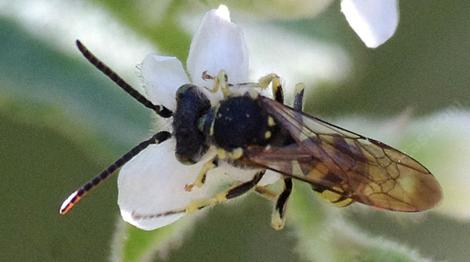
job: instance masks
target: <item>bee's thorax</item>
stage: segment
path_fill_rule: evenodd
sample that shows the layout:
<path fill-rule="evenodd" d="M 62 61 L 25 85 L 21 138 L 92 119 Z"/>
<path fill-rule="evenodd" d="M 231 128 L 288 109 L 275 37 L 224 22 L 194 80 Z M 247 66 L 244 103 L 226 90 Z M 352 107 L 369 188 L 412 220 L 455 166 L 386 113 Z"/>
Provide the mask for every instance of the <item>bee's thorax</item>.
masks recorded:
<path fill-rule="evenodd" d="M 269 141 L 270 135 L 274 132 L 273 128 L 268 125 L 268 115 L 265 110 L 261 107 L 256 99 L 247 95 L 243 96 L 230 97 L 220 102 L 219 106 L 212 108 L 212 126 L 206 134 L 210 136 L 212 141 L 217 147 L 229 150 L 250 145 L 266 145 Z"/>

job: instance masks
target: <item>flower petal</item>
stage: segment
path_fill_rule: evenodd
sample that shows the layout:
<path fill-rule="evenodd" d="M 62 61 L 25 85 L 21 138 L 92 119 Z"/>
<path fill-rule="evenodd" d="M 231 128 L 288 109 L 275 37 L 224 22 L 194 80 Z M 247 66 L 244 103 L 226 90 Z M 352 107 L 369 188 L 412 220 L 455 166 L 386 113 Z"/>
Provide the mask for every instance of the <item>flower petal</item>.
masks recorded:
<path fill-rule="evenodd" d="M 311 37 L 303 36 L 290 30 L 263 24 L 264 25 L 253 25 L 244 30 L 250 52 L 257 55 L 250 57 L 251 73 L 252 79 L 256 79 L 260 77 L 273 72 L 281 76 L 286 83 L 283 87 L 287 97 L 293 97 L 295 82 L 302 82 L 310 89 L 320 85 L 324 82 L 340 83 L 346 79 L 351 70 L 351 63 L 349 55 L 344 49 L 337 45 L 320 41 Z M 289 38 L 289 42 L 284 40 Z"/>
<path fill-rule="evenodd" d="M 175 97 L 177 89 L 184 84 L 189 83 L 188 78 L 180 61 L 174 57 L 160 56 L 152 54 L 147 55 L 142 64 L 142 76 L 145 84 L 145 88 L 148 96 L 151 101 L 159 105 L 163 105 L 169 109 L 174 111 L 176 108 L 176 102 Z"/>
<path fill-rule="evenodd" d="M 267 170 L 265 174 L 258 184 L 259 186 L 263 186 L 275 183 L 276 182 L 281 178 L 281 175 L 278 173 L 274 172 L 270 170 Z"/>
<path fill-rule="evenodd" d="M 191 201 L 211 196 L 209 189 L 212 188 L 217 181 L 217 177 L 208 176 L 206 183 L 202 188 L 195 188 L 190 192 L 185 191 L 184 186 L 193 182 L 202 166 L 204 162 L 189 166 L 179 163 L 174 154 L 174 140 L 172 139 L 157 145 L 151 145 L 123 166 L 118 177 L 118 204 L 120 208 L 123 219 L 127 222 L 135 226 L 145 230 L 152 230 L 172 223 L 182 217 L 185 213 L 155 218 L 148 218 L 140 219 L 134 214 L 143 215 L 148 215 L 164 213 L 173 210 L 177 210 L 184 209 Z"/>
<path fill-rule="evenodd" d="M 203 81 L 201 77 L 204 71 L 211 75 L 215 76 L 221 70 L 225 70 L 231 83 L 245 82 L 248 80 L 249 62 L 247 49 L 243 34 L 240 28 L 231 22 L 229 12 L 226 6 L 222 5 L 216 10 L 212 10 L 206 13 L 193 39 L 191 44 L 187 62 L 187 68 L 193 82 L 198 85 L 207 85 L 207 82 Z"/>
<path fill-rule="evenodd" d="M 389 39 L 395 33 L 398 23 L 399 17 L 398 4 L 398 0 L 342 0 L 341 5 L 341 10 L 344 14 L 349 24 L 358 35 L 368 48 L 373 48 L 377 47 Z"/>
<path fill-rule="evenodd" d="M 225 162 L 220 162 L 219 167 L 209 172 L 208 176 L 220 176 L 227 175 L 230 179 L 241 182 L 246 182 L 252 179 L 256 173 L 262 169 L 241 169 L 233 166 Z M 280 177 L 280 174 L 274 172 L 269 170 L 267 170 L 265 174 L 262 178 L 257 185 L 262 186 L 272 184 L 278 181 Z"/>

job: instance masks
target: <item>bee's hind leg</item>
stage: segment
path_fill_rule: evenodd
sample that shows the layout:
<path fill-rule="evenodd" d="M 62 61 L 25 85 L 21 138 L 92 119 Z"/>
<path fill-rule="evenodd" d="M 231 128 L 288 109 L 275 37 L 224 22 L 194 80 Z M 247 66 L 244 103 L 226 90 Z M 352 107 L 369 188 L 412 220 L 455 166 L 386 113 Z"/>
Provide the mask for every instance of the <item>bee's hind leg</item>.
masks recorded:
<path fill-rule="evenodd" d="M 279 230 L 283 228 L 285 224 L 287 204 L 292 191 L 293 185 L 292 178 L 283 178 L 284 185 L 284 189 L 275 199 L 275 203 L 271 219 L 271 225 L 274 229 Z M 295 86 L 295 94 L 293 106 L 296 111 L 301 112 L 303 107 L 304 86 L 301 82 Z M 281 99 L 274 93 L 275 97 L 278 102 L 283 102 L 283 97 L 279 96 Z M 279 86 L 280 93 L 282 94 L 282 88 Z M 264 192 L 270 192 L 269 190 Z M 263 195 L 269 195 L 264 193 Z M 256 191 L 259 192 L 259 190 Z"/>
<path fill-rule="evenodd" d="M 274 205 L 271 218 L 271 226 L 276 230 L 280 230 L 284 227 L 286 216 L 287 203 L 289 198 L 292 191 L 293 184 L 291 178 L 284 178 L 283 180 L 284 184 L 284 188 L 282 192 L 278 193 L 274 192 L 265 186 L 256 186 L 255 192 L 267 199 L 274 202 Z"/>
<path fill-rule="evenodd" d="M 255 192 L 266 199 L 271 201 L 275 201 L 277 199 L 278 195 L 279 194 L 269 189 L 268 186 L 256 186 L 255 188 Z"/>
<path fill-rule="evenodd" d="M 283 179 L 284 185 L 284 190 L 279 194 L 275 203 L 271 219 L 271 226 L 276 230 L 282 230 L 285 224 L 286 216 L 287 203 L 292 191 L 293 184 L 291 178 L 285 178 Z"/>
<path fill-rule="evenodd" d="M 177 214 L 186 213 L 190 214 L 195 212 L 201 209 L 219 204 L 247 193 L 250 189 L 254 188 L 264 175 L 265 171 L 261 171 L 256 173 L 252 180 L 236 185 L 223 192 L 218 193 L 214 197 L 205 199 L 197 200 L 190 203 L 184 208 L 180 209 L 170 210 L 165 212 L 153 214 L 141 214 L 134 212 L 132 213 L 132 217 L 139 220 L 152 219 L 173 215 Z"/>

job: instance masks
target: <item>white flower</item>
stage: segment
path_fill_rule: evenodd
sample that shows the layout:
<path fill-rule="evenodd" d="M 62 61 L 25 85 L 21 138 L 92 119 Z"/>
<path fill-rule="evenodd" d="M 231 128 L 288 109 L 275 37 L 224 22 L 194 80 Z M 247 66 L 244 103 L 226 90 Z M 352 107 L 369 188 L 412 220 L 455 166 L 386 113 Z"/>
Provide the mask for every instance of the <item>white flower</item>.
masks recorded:
<path fill-rule="evenodd" d="M 190 166 L 179 163 L 174 154 L 175 142 L 172 138 L 158 145 L 151 145 L 136 156 L 121 168 L 118 180 L 118 203 L 123 219 L 129 223 L 145 230 L 150 230 L 167 225 L 181 218 L 185 213 L 148 219 L 141 219 L 135 215 L 153 215 L 183 209 L 191 202 L 198 199 L 211 197 L 214 193 L 212 189 L 218 184 L 219 178 L 226 174 L 239 181 L 246 181 L 251 179 L 256 171 L 244 171 L 223 165 L 209 172 L 204 186 L 200 188 L 194 188 L 190 193 L 184 190 L 185 185 L 194 182 L 204 162 L 210 159 L 211 151 L 198 163 Z M 161 104 L 173 111 L 176 109 L 175 95 L 177 90 L 181 85 L 191 82 L 199 86 L 211 87 L 212 83 L 202 79 L 202 74 L 205 70 L 209 75 L 216 75 L 222 68 L 227 73 L 230 82 L 235 83 L 248 81 L 248 73 L 249 67 L 248 54 L 243 34 L 240 28 L 231 22 L 228 9 L 221 5 L 218 9 L 209 11 L 204 17 L 201 24 L 192 41 L 187 62 L 188 76 L 179 60 L 174 57 L 164 57 L 151 54 L 144 59 L 142 66 L 142 73 L 148 98 L 155 104 Z M 261 185 L 275 182 L 280 176 L 268 172 L 260 182 Z M 201 88 L 209 98 L 214 106 L 221 98 Z"/>
<path fill-rule="evenodd" d="M 395 32 L 399 21 L 398 0 L 342 0 L 341 5 L 341 9 L 351 27 L 366 45 L 368 47 L 375 48 L 387 41 Z"/>

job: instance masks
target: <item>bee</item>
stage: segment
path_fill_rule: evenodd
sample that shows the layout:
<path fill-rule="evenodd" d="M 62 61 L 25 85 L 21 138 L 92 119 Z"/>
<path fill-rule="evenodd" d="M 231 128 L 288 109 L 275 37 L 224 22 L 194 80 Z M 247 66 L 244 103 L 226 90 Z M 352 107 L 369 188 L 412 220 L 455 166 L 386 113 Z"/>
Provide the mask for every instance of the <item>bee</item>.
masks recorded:
<path fill-rule="evenodd" d="M 329 201 L 339 206 L 347 206 L 355 202 L 386 210 L 409 212 L 417 212 L 431 208 L 438 203 L 442 195 L 439 183 L 425 167 L 413 158 L 398 150 L 381 142 L 344 129 L 302 112 L 304 90 L 303 85 L 297 84 L 293 107 L 284 104 L 284 98 L 280 78 L 274 74 L 268 75 L 253 83 L 230 83 L 227 75 L 222 70 L 216 77 L 204 73 L 203 78 L 213 80 L 214 86 L 210 92 L 223 94 L 223 98 L 218 104 L 212 105 L 200 87 L 190 84 L 185 84 L 179 88 L 176 94 L 176 108 L 175 113 L 161 105 L 155 105 L 133 88 L 91 53 L 81 42 L 77 40 L 78 48 L 87 60 L 107 76 L 131 96 L 163 118 L 173 118 L 173 132 L 161 131 L 132 149 L 108 167 L 104 171 L 71 194 L 60 207 L 59 214 L 65 214 L 84 196 L 149 145 L 161 143 L 171 137 L 176 139 L 175 157 L 182 163 L 191 165 L 199 162 L 210 148 L 215 148 L 217 152 L 214 157 L 205 163 L 194 183 L 186 185 L 185 189 L 190 192 L 194 186 L 200 187 L 204 185 L 207 173 L 224 162 L 242 169 L 260 169 L 251 180 L 236 185 L 212 198 L 197 201 L 180 210 L 170 210 L 164 213 L 154 214 L 132 214 L 137 219 L 150 219 L 185 212 L 192 212 L 242 195 L 252 189 L 261 194 L 270 195 L 275 202 L 272 220 L 273 227 L 278 230 L 284 226 L 286 206 L 293 187 L 292 179 L 310 184 L 313 190 Z M 282 174 L 283 190 L 274 196 L 268 189 L 257 185 L 267 169 Z M 274 99 L 262 95 L 260 91 L 271 86 Z"/>

